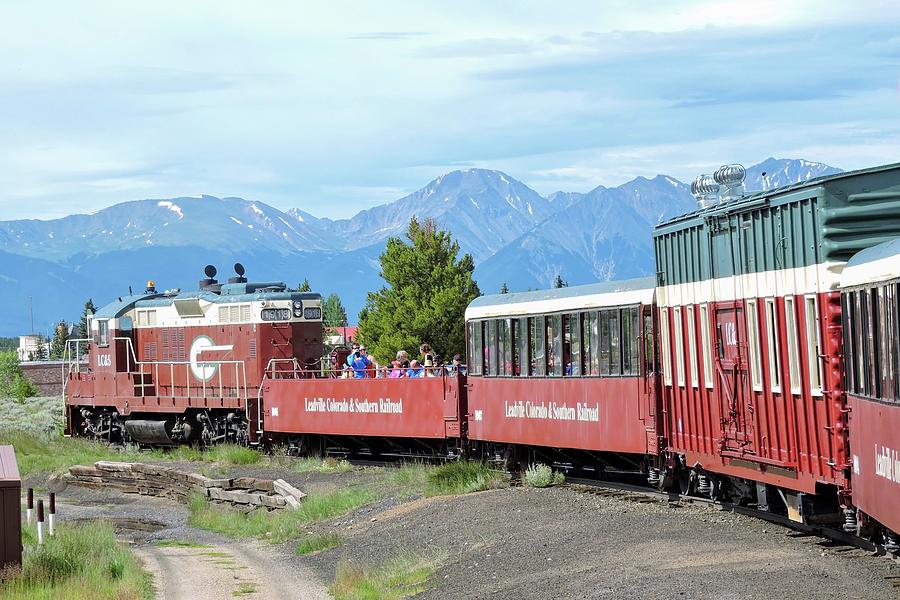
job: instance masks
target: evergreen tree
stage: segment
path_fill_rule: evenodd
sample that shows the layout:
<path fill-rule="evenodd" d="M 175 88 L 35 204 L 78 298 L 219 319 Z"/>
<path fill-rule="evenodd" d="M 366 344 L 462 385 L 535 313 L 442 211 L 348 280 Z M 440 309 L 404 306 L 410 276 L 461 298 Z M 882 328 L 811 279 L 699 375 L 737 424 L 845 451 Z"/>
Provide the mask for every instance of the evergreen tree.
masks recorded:
<path fill-rule="evenodd" d="M 47 350 L 44 336 L 38 335 L 38 342 L 36 351 L 32 355 L 34 360 L 47 360 L 48 358 Z"/>
<path fill-rule="evenodd" d="M 500 294 L 505 294 L 509 293 L 509 289 L 506 283 L 507 282 L 503 282 L 499 291 Z"/>
<path fill-rule="evenodd" d="M 369 292 L 365 309 L 359 315 L 358 340 L 367 344 L 369 352 L 381 361 L 393 359 L 397 351 L 403 349 L 415 356 L 421 343 L 428 342 L 437 354 L 447 357 L 464 351 L 464 314 L 466 306 L 481 293 L 472 277 L 474 266 L 472 257 L 467 253 L 457 260 L 459 246 L 447 231 L 439 230 L 430 218 L 421 224 L 415 217 L 409 223 L 406 235 L 411 245 L 398 238 L 390 238 L 380 258 L 383 278 L 388 285 L 377 292 Z"/>
<path fill-rule="evenodd" d="M 325 327 L 342 327 L 347 326 L 348 322 L 346 311 L 338 295 L 332 292 L 326 299 L 323 306 L 323 319 Z"/>
<path fill-rule="evenodd" d="M 304 278 L 303 282 L 298 286 L 298 291 L 301 292 L 309 292 L 311 291 L 311 287 L 308 278 Z"/>
<path fill-rule="evenodd" d="M 56 325 L 53 338 L 51 342 L 50 353 L 50 359 L 61 359 L 64 355 L 68 338 L 69 325 L 63 320 Z"/>
<path fill-rule="evenodd" d="M 90 332 L 88 326 L 89 317 L 93 315 L 96 311 L 96 310 L 91 297 L 85 303 L 78 330 L 78 337 L 81 339 L 88 339 L 90 336 Z"/>
<path fill-rule="evenodd" d="M 566 287 L 568 284 L 562 278 L 560 274 L 558 274 L 555 280 L 554 285 L 555 288 L 559 288 Z"/>

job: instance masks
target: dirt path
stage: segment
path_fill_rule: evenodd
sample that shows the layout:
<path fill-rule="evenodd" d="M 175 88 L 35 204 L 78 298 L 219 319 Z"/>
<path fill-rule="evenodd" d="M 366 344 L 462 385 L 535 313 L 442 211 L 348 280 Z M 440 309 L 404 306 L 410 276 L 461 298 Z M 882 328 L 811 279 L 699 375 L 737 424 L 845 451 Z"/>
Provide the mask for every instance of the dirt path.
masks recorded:
<path fill-rule="evenodd" d="M 306 571 L 273 569 L 273 564 L 260 555 L 260 549 L 243 544 L 234 544 L 229 546 L 179 547 L 156 546 L 151 544 L 138 547 L 134 549 L 154 578 L 154 587 L 160 600 L 212 600 L 230 597 L 271 599 L 276 600 L 317 600 L 330 598 L 328 592 Z"/>
<path fill-rule="evenodd" d="M 121 539 L 131 544 L 131 549 L 143 562 L 153 577 L 157 598 L 161 600 L 216 600 L 224 598 L 236 598 L 284 600 L 322 600 L 330 598 L 326 588 L 309 568 L 285 557 L 276 546 L 249 540 L 234 540 L 187 526 L 187 509 L 183 505 L 157 498 L 135 496 L 97 490 L 87 490 L 70 486 L 61 494 L 57 503 L 61 520 L 102 520 L 112 523 Z"/>

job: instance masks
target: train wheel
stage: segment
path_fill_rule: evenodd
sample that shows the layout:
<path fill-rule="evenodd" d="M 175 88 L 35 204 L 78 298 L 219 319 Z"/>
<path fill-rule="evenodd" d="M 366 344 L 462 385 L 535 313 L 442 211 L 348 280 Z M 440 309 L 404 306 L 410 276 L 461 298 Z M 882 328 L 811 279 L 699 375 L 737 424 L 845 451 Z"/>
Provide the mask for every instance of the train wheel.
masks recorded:
<path fill-rule="evenodd" d="M 682 468 L 678 470 L 677 478 L 678 488 L 681 495 L 686 496 L 694 494 L 695 482 L 695 477 L 693 473 L 690 469 Z"/>

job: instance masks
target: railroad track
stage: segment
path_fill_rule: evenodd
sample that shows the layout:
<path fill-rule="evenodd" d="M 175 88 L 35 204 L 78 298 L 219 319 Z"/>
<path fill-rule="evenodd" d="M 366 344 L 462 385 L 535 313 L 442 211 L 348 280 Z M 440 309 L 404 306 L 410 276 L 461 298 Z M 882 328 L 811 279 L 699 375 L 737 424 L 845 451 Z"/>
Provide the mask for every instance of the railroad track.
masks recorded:
<path fill-rule="evenodd" d="M 572 477 L 568 477 L 563 487 L 575 492 L 641 503 L 667 502 L 671 504 L 704 504 L 713 506 L 724 512 L 730 512 L 759 519 L 806 535 L 817 536 L 828 540 L 837 546 L 854 547 L 876 555 L 883 556 L 888 560 L 900 563 L 900 557 L 887 553 L 883 547 L 839 529 L 818 525 L 812 525 L 795 522 L 785 516 L 763 511 L 751 506 L 741 506 L 728 502 L 693 496 L 686 496 L 673 492 L 662 492 L 649 487 L 613 481 Z M 900 578 L 890 578 L 890 583 L 896 588 L 900 589 Z"/>

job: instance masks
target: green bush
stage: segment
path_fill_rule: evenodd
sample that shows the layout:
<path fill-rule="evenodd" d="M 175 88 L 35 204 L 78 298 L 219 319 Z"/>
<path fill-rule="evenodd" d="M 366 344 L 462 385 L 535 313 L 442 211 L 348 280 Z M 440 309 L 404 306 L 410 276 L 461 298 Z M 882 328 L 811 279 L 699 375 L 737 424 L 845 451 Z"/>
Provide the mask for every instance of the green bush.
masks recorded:
<path fill-rule="evenodd" d="M 503 485 L 504 481 L 503 474 L 488 467 L 485 463 L 465 461 L 453 461 L 440 466 L 432 470 L 428 473 L 424 492 L 426 496 L 449 495 L 467 493 L 497 488 Z"/>
<path fill-rule="evenodd" d="M 35 384 L 23 376 L 17 354 L 13 351 L 0 352 L 0 397 L 15 398 L 20 402 L 24 402 L 25 398 L 36 396 L 38 393 L 38 389 Z"/>
<path fill-rule="evenodd" d="M 552 485 L 559 485 L 565 482 L 565 476 L 561 473 L 553 471 L 551 467 L 545 464 L 536 463 L 529 466 L 526 470 L 524 474 L 523 480 L 526 485 L 537 488 L 541 488 L 548 487 Z"/>

